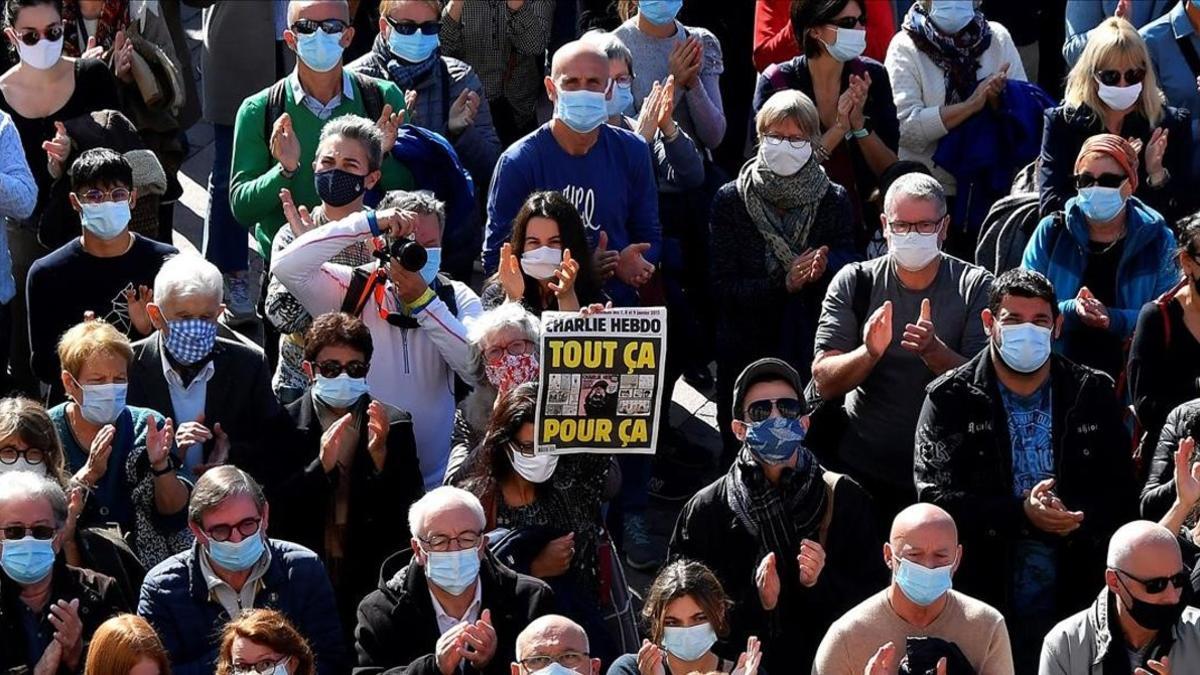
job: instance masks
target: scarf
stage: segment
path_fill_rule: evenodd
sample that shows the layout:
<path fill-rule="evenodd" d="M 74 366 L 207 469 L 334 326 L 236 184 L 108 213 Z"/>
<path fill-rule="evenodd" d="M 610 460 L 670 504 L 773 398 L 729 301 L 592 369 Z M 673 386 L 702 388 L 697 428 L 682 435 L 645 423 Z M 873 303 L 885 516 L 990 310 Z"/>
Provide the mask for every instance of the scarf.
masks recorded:
<path fill-rule="evenodd" d="M 103 0 L 95 35 L 96 43 L 107 50 L 111 48 L 117 32 L 126 29 L 130 23 L 130 19 L 128 3 L 121 0 Z M 79 48 L 80 34 L 83 19 L 77 0 L 64 2 L 62 15 L 64 23 L 64 54 L 73 57 L 79 57 L 81 52 Z"/>
<path fill-rule="evenodd" d="M 796 258 L 803 253 L 820 204 L 831 184 L 816 156 L 791 176 L 781 176 L 771 171 L 762 160 L 760 154 L 742 167 L 737 179 L 737 189 L 752 220 L 763 238 L 768 250 L 766 264 L 769 277 L 778 278 L 783 276 Z"/>
<path fill-rule="evenodd" d="M 802 539 L 816 540 L 826 508 L 827 498 L 822 468 L 815 458 L 810 458 L 806 466 L 798 466 L 797 470 L 785 470 L 779 484 L 775 486 L 770 485 L 761 467 L 747 448 L 743 447 L 726 476 L 728 501 L 737 518 L 758 541 L 761 556 L 773 551 L 779 558 L 790 559 L 797 554 Z"/>
<path fill-rule="evenodd" d="M 392 81 L 404 90 L 411 89 L 431 73 L 441 62 L 440 46 L 424 61 L 412 64 L 397 58 L 388 51 L 387 69 Z"/>
<path fill-rule="evenodd" d="M 954 36 L 947 36 L 938 29 L 918 2 L 913 5 L 906 16 L 902 27 L 920 51 L 930 58 L 945 73 L 946 87 L 946 105 L 966 101 L 976 89 L 980 57 L 990 46 L 992 39 L 991 28 L 981 12 L 977 11 L 971 22 Z"/>

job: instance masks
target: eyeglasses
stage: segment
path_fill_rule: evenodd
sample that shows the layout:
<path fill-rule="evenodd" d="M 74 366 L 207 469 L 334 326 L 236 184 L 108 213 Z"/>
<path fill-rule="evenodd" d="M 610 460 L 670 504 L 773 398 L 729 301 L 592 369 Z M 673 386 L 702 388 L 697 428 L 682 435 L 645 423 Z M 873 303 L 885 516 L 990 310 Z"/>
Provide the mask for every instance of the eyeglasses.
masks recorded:
<path fill-rule="evenodd" d="M 97 189 L 89 190 L 81 194 L 76 192 L 76 196 L 81 203 L 90 204 L 97 204 L 105 202 L 126 202 L 130 199 L 131 191 L 125 188 L 115 188 L 107 192 Z"/>
<path fill-rule="evenodd" d="M 28 29 L 18 32 L 16 37 L 27 46 L 34 46 L 43 39 L 51 42 L 55 42 L 63 38 L 64 32 L 64 28 L 60 23 L 50 27 L 43 32 L 36 29 Z"/>
<path fill-rule="evenodd" d="M 1077 189 L 1083 189 L 1096 186 L 1107 188 L 1115 188 L 1119 187 L 1127 180 L 1127 176 L 1122 174 L 1106 173 L 1096 176 L 1086 173 L 1081 173 L 1074 176 L 1075 185 Z"/>
<path fill-rule="evenodd" d="M 518 453 L 528 456 L 534 456 L 535 452 L 534 444 L 532 442 L 524 443 L 513 441 L 508 444 L 512 450 Z"/>
<path fill-rule="evenodd" d="M 1164 577 L 1157 577 L 1149 579 L 1142 579 L 1131 574 L 1123 570 L 1117 569 L 1114 570 L 1141 584 L 1148 593 L 1155 594 L 1160 593 L 1166 590 L 1168 584 L 1172 585 L 1177 589 L 1181 590 L 1189 586 L 1190 582 L 1190 577 L 1186 570 L 1182 571 L 1170 576 Z"/>
<path fill-rule="evenodd" d="M 318 29 L 327 34 L 341 34 L 348 26 L 347 22 L 339 19 L 329 19 L 318 21 L 307 19 L 300 19 L 291 25 L 291 30 L 297 34 L 308 35 L 315 33 Z"/>
<path fill-rule="evenodd" d="M 761 422 L 769 418 L 773 410 L 777 411 L 780 416 L 786 418 L 797 418 L 804 412 L 804 406 L 797 398 L 780 398 L 778 399 L 768 399 L 755 401 L 746 405 L 746 413 L 749 420 L 754 423 Z"/>
<path fill-rule="evenodd" d="M 327 360 L 314 364 L 318 373 L 322 376 L 328 378 L 335 378 L 339 376 L 344 372 L 352 378 L 362 378 L 366 376 L 369 370 L 369 364 L 362 361 L 356 360 L 343 364 L 334 360 Z"/>
<path fill-rule="evenodd" d="M 866 26 L 866 17 L 861 15 L 856 17 L 852 16 L 844 17 L 829 21 L 827 25 L 832 25 L 844 29 L 851 30 Z"/>
<path fill-rule="evenodd" d="M 763 139 L 764 142 L 771 145 L 779 145 L 786 142 L 793 148 L 798 149 L 802 148 L 810 142 L 807 138 L 798 136 L 783 136 L 775 134 L 764 134 Z"/>
<path fill-rule="evenodd" d="M 1145 78 L 1147 71 L 1143 68 L 1132 68 L 1123 72 L 1115 69 L 1109 69 L 1096 71 L 1095 76 L 1100 83 L 1107 86 L 1116 86 L 1120 85 L 1123 75 L 1125 86 L 1132 86 L 1142 82 Z"/>
<path fill-rule="evenodd" d="M 451 544 L 455 544 L 458 551 L 475 548 L 478 544 L 481 538 L 481 533 L 468 531 L 460 534 L 454 537 L 438 534 L 434 534 L 427 538 L 418 538 L 425 546 L 428 551 L 439 552 L 449 551 Z"/>
<path fill-rule="evenodd" d="M 911 223 L 899 221 L 888 221 L 888 227 L 894 234 L 908 234 L 914 231 L 923 235 L 931 235 L 937 233 L 946 217 L 946 215 L 936 220 Z"/>
<path fill-rule="evenodd" d="M 504 347 L 498 346 L 485 350 L 484 354 L 488 361 L 496 361 L 502 358 L 506 354 L 517 356 L 529 353 L 533 354 L 536 347 L 535 343 L 527 339 L 515 340 Z"/>
<path fill-rule="evenodd" d="M 14 464 L 22 457 L 30 464 L 41 464 L 45 459 L 45 453 L 42 449 L 30 448 L 23 450 L 13 446 L 0 447 L 0 464 L 10 465 Z"/>
<path fill-rule="evenodd" d="M 279 667 L 287 661 L 288 657 L 284 657 L 277 660 L 266 660 L 251 664 L 240 664 L 234 665 L 232 671 L 234 675 L 263 675 L 269 673 L 275 673 Z"/>
<path fill-rule="evenodd" d="M 439 35 L 441 30 L 442 25 L 440 21 L 430 21 L 422 23 L 417 23 L 409 21 L 400 22 L 389 17 L 384 18 L 396 32 L 402 35 L 412 35 L 419 32 L 427 36 Z"/>
<path fill-rule="evenodd" d="M 38 540 L 48 540 L 52 539 L 57 531 L 54 526 L 41 525 L 29 527 L 22 525 L 12 525 L 0 529 L 5 540 L 17 540 L 22 539 L 29 535 Z"/>
<path fill-rule="evenodd" d="M 214 541 L 223 542 L 228 541 L 235 529 L 241 534 L 243 538 L 256 534 L 259 530 L 261 518 L 247 518 L 234 525 L 220 524 L 214 526 L 206 532 L 208 537 Z"/>
<path fill-rule="evenodd" d="M 546 656 L 532 656 L 518 661 L 527 671 L 536 672 L 548 667 L 554 662 L 571 670 L 575 670 L 586 665 L 590 655 L 584 652 L 572 651 L 566 651 L 554 657 Z"/>
<path fill-rule="evenodd" d="M 631 85 L 633 81 L 633 77 L 630 75 L 622 75 L 614 78 L 613 79 L 616 85 L 623 87 L 626 87 Z"/>

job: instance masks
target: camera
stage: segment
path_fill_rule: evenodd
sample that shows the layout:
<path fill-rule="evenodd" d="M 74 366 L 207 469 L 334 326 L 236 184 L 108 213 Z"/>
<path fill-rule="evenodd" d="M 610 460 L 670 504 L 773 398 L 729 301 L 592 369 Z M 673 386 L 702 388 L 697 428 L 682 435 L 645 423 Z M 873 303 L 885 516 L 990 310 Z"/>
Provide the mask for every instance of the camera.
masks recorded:
<path fill-rule="evenodd" d="M 385 263 L 395 260 L 402 268 L 415 273 L 422 271 L 428 260 L 428 254 L 424 247 L 410 238 L 402 238 L 389 241 L 385 248 L 376 252 L 376 256 Z"/>

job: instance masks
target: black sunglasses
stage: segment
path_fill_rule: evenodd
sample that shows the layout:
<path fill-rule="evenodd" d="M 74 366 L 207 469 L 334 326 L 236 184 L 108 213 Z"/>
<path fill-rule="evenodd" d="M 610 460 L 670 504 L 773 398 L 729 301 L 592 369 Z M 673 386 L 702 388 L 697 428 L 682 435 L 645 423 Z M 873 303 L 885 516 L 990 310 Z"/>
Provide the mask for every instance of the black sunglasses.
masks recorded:
<path fill-rule="evenodd" d="M 1118 86 L 1121 82 L 1123 74 L 1125 86 L 1132 86 L 1142 82 L 1146 75 L 1147 71 L 1143 68 L 1132 68 L 1123 72 L 1118 70 L 1112 69 L 1100 70 L 1095 73 L 1097 79 L 1103 84 L 1107 86 Z"/>
<path fill-rule="evenodd" d="M 15 525 L 4 527 L 1 531 L 5 540 L 20 540 L 30 534 L 37 540 L 49 540 L 53 538 L 56 532 L 56 528 L 52 526 L 42 525 L 27 527 L 20 525 Z"/>
<path fill-rule="evenodd" d="M 418 24 L 410 21 L 401 22 L 394 20 L 389 17 L 384 18 L 396 32 L 402 35 L 412 35 L 419 31 L 425 36 L 439 35 L 442 26 L 440 21 L 431 21 Z"/>
<path fill-rule="evenodd" d="M 57 24 L 47 29 L 43 32 L 40 32 L 36 29 L 27 29 L 16 33 L 19 40 L 28 46 L 34 46 L 43 39 L 53 42 L 60 40 L 64 34 L 64 26 Z"/>
<path fill-rule="evenodd" d="M 1183 589 L 1189 586 L 1190 582 L 1190 577 L 1186 570 L 1167 577 L 1159 577 L 1148 579 L 1141 579 L 1123 570 L 1117 569 L 1114 570 L 1141 584 L 1145 588 L 1148 593 L 1155 594 L 1160 593 L 1166 590 L 1168 584 L 1172 585 L 1177 589 Z"/>
<path fill-rule="evenodd" d="M 857 17 L 852 17 L 850 16 L 832 20 L 826 22 L 830 25 L 849 30 L 857 29 L 866 25 L 866 17 L 861 15 Z"/>
<path fill-rule="evenodd" d="M 1074 176 L 1075 185 L 1077 189 L 1083 189 L 1097 186 L 1107 188 L 1115 188 L 1120 187 L 1128 178 L 1122 174 L 1106 173 L 1096 176 L 1086 173 L 1082 173 Z"/>
<path fill-rule="evenodd" d="M 762 422 L 770 417 L 773 409 L 778 411 L 780 416 L 786 418 L 798 418 L 804 411 L 804 405 L 797 398 L 780 398 L 778 399 L 769 399 L 756 401 L 746 406 L 746 413 L 749 420 L 755 423 Z"/>
<path fill-rule="evenodd" d="M 228 541 L 232 535 L 234 528 L 245 538 L 253 535 L 258 532 L 261 520 L 260 518 L 247 518 L 234 525 L 220 524 L 214 526 L 207 531 L 209 538 L 215 541 L 222 542 Z"/>
<path fill-rule="evenodd" d="M 297 34 L 308 35 L 315 33 L 319 29 L 327 34 L 341 34 L 348 26 L 347 22 L 339 19 L 329 19 L 318 21 L 307 19 L 300 19 L 291 25 L 291 30 Z"/>
<path fill-rule="evenodd" d="M 328 360 L 314 364 L 319 374 L 327 378 L 335 378 L 339 376 L 344 372 L 352 378 L 364 378 L 369 370 L 369 364 L 362 361 L 355 360 L 345 364 L 332 360 Z"/>

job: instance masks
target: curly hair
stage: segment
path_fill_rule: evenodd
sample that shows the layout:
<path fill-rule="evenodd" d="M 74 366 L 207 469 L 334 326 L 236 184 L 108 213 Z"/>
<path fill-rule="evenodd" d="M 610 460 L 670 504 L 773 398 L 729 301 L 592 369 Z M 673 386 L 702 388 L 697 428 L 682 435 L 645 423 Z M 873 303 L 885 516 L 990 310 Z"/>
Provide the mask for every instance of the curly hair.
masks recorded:
<path fill-rule="evenodd" d="M 282 613 L 268 609 L 253 609 L 245 612 L 225 625 L 220 644 L 216 675 L 233 675 L 235 670 L 232 653 L 233 643 L 238 637 L 268 648 L 286 657 L 294 658 L 296 665 L 288 671 L 293 675 L 316 675 L 315 658 L 307 640 L 299 633 Z"/>

